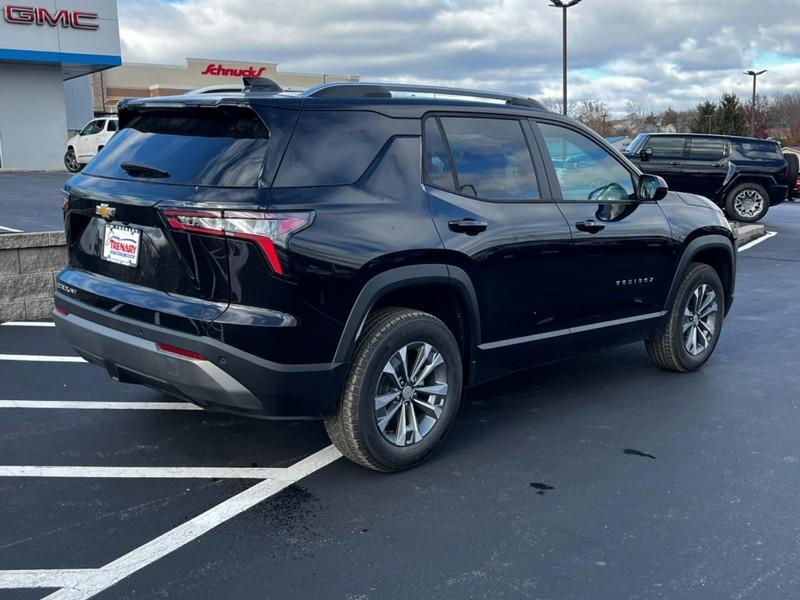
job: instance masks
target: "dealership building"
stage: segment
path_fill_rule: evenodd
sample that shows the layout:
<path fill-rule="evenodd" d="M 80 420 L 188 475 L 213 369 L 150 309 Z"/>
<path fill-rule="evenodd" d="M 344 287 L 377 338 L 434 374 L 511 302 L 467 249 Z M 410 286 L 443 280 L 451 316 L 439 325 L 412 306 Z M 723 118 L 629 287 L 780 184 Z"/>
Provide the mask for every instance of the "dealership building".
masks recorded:
<path fill-rule="evenodd" d="M 68 131 L 79 128 L 93 116 L 91 75 L 121 64 L 120 42 L 116 2 L 112 0 L 36 0 L 29 2 L 12 4 L 0 1 L 0 144 L 0 168 L 33 169 L 48 169 L 63 168 L 63 158 Z"/>
<path fill-rule="evenodd" d="M 122 63 L 116 0 L 34 0 L 10 3 L 0 0 L 0 169 L 46 170 L 63 169 L 67 138 L 80 131 L 93 117 L 116 112 L 116 104 L 123 98 L 174 95 L 209 86 L 240 86 L 245 75 L 271 78 L 288 91 L 299 91 L 328 82 L 358 81 L 358 77 L 353 75 L 296 73 L 279 70 L 276 63 L 244 62 L 238 60 L 189 58 L 177 65 Z"/>

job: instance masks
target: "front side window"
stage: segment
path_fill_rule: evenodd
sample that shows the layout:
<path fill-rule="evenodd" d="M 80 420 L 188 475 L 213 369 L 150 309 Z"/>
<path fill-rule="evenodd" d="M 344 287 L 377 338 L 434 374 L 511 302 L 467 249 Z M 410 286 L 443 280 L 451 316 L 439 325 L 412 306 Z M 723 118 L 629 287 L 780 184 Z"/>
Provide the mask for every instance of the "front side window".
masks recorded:
<path fill-rule="evenodd" d="M 651 159 L 674 159 L 684 157 L 685 142 L 685 138 L 678 136 L 651 136 L 644 146 L 644 150 L 651 149 L 652 153 Z"/>
<path fill-rule="evenodd" d="M 512 119 L 460 117 L 442 117 L 441 121 L 454 164 L 458 193 L 491 201 L 518 201 L 536 199 L 540 197 L 532 159 L 520 121 Z"/>
<path fill-rule="evenodd" d="M 567 201 L 625 201 L 635 199 L 634 185 L 631 173 L 604 148 L 588 137 L 571 129 L 556 125 L 541 123 L 538 126 L 543 136 L 560 185 L 563 199 Z"/>
<path fill-rule="evenodd" d="M 96 121 L 93 121 L 86 125 L 84 129 L 80 133 L 81 136 L 93 135 L 98 133 L 102 131 L 104 126 L 104 122 L 100 120 Z"/>

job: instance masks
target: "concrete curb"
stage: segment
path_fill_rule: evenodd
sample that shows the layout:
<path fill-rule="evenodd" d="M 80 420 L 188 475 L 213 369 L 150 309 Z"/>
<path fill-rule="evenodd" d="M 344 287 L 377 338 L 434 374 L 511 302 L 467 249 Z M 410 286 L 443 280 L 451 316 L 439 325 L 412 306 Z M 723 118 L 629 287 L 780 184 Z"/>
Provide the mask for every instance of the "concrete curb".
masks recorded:
<path fill-rule="evenodd" d="M 0 236 L 0 322 L 15 320 L 38 320 L 48 318 L 53 310 L 53 301 L 55 274 L 66 266 L 67 258 L 65 234 L 61 231 L 54 232 L 12 233 Z"/>
<path fill-rule="evenodd" d="M 737 247 L 741 247 L 767 234 L 766 226 L 762 224 L 748 224 L 731 222 L 731 224 L 737 237 Z"/>

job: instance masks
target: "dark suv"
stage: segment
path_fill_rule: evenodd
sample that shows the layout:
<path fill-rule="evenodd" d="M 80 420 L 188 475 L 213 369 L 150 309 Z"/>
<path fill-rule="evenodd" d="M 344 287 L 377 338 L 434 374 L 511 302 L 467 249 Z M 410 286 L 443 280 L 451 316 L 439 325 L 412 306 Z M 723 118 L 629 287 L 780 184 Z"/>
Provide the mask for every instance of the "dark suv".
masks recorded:
<path fill-rule="evenodd" d="M 278 419 L 324 419 L 330 437 L 345 456 L 367 467 L 390 472 L 417 464 L 434 450 L 454 421 L 464 387 L 597 348 L 643 340 L 656 365 L 683 373 L 702 367 L 714 350 L 734 294 L 736 255 L 733 233 L 721 210 L 703 197 L 669 192 L 662 178 L 643 174 L 593 132 L 574 121 L 548 112 L 530 98 L 419 86 L 333 84 L 290 98 L 257 81 L 242 94 L 131 100 L 119 105 L 120 131 L 84 171 L 65 185 L 65 214 L 70 266 L 57 276 L 55 323 L 79 354 L 123 382 L 143 384 L 211 409 Z"/>
<path fill-rule="evenodd" d="M 672 190 L 697 194 L 711 199 L 719 206 L 723 208 L 730 219 L 746 222 L 754 222 L 764 218 L 771 205 L 782 203 L 793 190 L 798 174 L 797 157 L 784 155 L 778 142 L 756 138 L 695 134 L 652 134 L 639 134 L 624 152 L 643 172 L 662 176 Z"/>

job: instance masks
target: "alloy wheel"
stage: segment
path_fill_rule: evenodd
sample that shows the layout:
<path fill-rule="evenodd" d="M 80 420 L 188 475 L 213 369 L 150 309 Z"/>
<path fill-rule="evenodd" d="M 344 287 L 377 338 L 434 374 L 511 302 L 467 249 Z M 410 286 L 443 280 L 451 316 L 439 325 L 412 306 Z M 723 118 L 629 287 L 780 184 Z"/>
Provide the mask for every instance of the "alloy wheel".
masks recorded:
<path fill-rule="evenodd" d="M 77 171 L 78 167 L 78 164 L 76 156 L 73 150 L 67 151 L 66 160 L 66 165 L 70 171 Z"/>
<path fill-rule="evenodd" d="M 382 371 L 377 385 L 374 402 L 375 419 L 379 430 L 385 439 L 396 446 L 409 446 L 420 442 L 430 433 L 442 415 L 448 395 L 447 365 L 441 353 L 431 344 L 424 342 L 413 342 L 404 346 L 392 355 Z"/>
<path fill-rule="evenodd" d="M 684 311 L 682 334 L 685 348 L 688 353 L 693 356 L 699 356 L 708 349 L 713 340 L 717 325 L 717 318 L 719 310 L 716 293 L 709 284 L 700 284 L 690 296 Z"/>
<path fill-rule="evenodd" d="M 745 218 L 755 218 L 763 209 L 765 201 L 760 192 L 754 189 L 745 189 L 736 195 L 734 202 L 734 208 L 738 216 Z"/>

